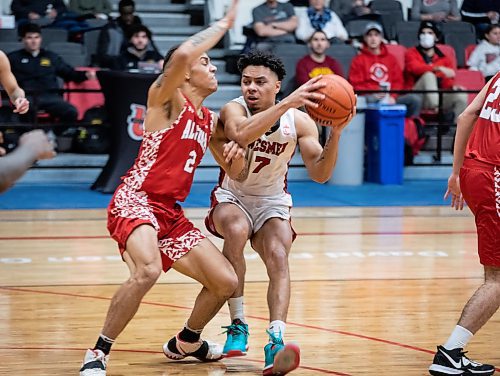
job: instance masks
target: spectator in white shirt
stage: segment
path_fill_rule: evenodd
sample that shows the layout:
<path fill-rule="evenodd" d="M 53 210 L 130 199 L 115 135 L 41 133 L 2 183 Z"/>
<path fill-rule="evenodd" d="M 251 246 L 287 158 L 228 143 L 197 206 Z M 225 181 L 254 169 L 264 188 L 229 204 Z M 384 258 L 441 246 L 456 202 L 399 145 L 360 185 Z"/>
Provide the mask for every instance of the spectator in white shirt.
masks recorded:
<path fill-rule="evenodd" d="M 296 13 L 298 20 L 298 26 L 295 32 L 296 38 L 306 43 L 307 43 L 315 31 L 323 31 L 331 42 L 339 41 L 342 42 L 348 39 L 348 34 L 342 22 L 336 13 L 325 6 L 325 0 L 309 0 L 309 8 L 297 8 Z"/>

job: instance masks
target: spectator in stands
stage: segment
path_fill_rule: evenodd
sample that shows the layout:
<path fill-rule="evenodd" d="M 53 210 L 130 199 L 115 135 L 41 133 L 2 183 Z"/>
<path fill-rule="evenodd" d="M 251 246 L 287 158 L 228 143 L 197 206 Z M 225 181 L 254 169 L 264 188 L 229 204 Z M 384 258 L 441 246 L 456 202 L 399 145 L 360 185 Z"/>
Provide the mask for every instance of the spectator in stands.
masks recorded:
<path fill-rule="evenodd" d="M 120 0 L 118 6 L 119 16 L 115 19 L 110 21 L 102 30 L 99 35 L 98 41 L 97 52 L 98 61 L 95 62 L 103 67 L 110 66 L 114 60 L 127 45 L 126 31 L 131 25 L 143 24 L 139 16 L 135 15 L 135 2 L 132 0 Z"/>
<path fill-rule="evenodd" d="M 32 90 L 40 92 L 35 101 L 31 97 L 30 101 L 33 105 L 30 109 L 28 120 L 33 120 L 34 110 L 41 109 L 53 116 L 65 122 L 75 122 L 77 118 L 77 111 L 75 107 L 69 103 L 65 101 L 59 93 L 49 91 L 61 88 L 57 78 L 60 77 L 67 81 L 83 82 L 88 79 L 95 79 L 95 73 L 90 71 L 77 71 L 63 61 L 60 56 L 50 51 L 41 48 L 42 39 L 40 26 L 35 24 L 28 23 L 21 27 L 20 32 L 24 48 L 20 50 L 12 52 L 8 55 L 13 73 L 20 85 L 26 90 Z"/>
<path fill-rule="evenodd" d="M 451 21 L 457 21 L 461 19 L 457 3 L 457 0 L 435 0 L 431 1 L 421 0 L 413 0 L 411 11 L 411 20 L 420 21 L 432 21 L 436 22 Z"/>
<path fill-rule="evenodd" d="M 490 24 L 498 24 L 500 20 L 500 8 L 498 0 L 463 0 L 461 10 L 462 20 L 471 23 L 475 25 L 478 36 L 482 36 L 486 28 Z"/>
<path fill-rule="evenodd" d="M 95 18 L 107 19 L 112 10 L 111 3 L 110 5 L 109 0 L 70 0 L 69 7 L 70 10 L 78 15 L 83 16 L 83 15 L 92 16 Z"/>
<path fill-rule="evenodd" d="M 364 0 L 331 0 L 330 4 L 330 8 L 340 17 L 344 24 L 351 20 L 364 17 L 373 13 L 370 7 L 366 6 Z"/>
<path fill-rule="evenodd" d="M 478 44 L 472 53 L 467 63 L 471 70 L 478 70 L 485 76 L 486 82 L 500 70 L 500 24 L 493 24 L 487 26 L 485 33 L 485 40 L 484 40 Z"/>
<path fill-rule="evenodd" d="M 319 30 L 314 32 L 310 38 L 308 44 L 310 53 L 299 60 L 296 66 L 296 71 L 295 78 L 297 86 L 302 85 L 310 79 L 321 74 L 336 74 L 342 76 L 344 76 L 342 67 L 338 61 L 329 56 L 325 52 L 330 46 L 329 41 L 324 31 Z"/>
<path fill-rule="evenodd" d="M 304 42 L 308 42 L 315 31 L 320 30 L 324 32 L 331 43 L 339 42 L 343 42 L 348 39 L 348 34 L 342 22 L 335 12 L 325 7 L 325 0 L 309 0 L 309 7 L 305 9 L 301 8 L 296 9 L 296 13 L 298 20 L 298 26 L 295 32 L 297 39 Z"/>
<path fill-rule="evenodd" d="M 377 23 L 370 23 L 366 25 L 363 38 L 363 46 L 360 54 L 354 57 L 350 67 L 349 80 L 355 90 L 400 90 L 404 88 L 403 72 L 395 57 L 389 53 L 387 48 L 383 41 L 383 29 L 381 25 Z M 373 94 L 365 95 L 368 103 L 381 102 L 383 99 L 386 104 L 403 104 L 407 106 L 407 111 L 406 116 L 411 118 L 419 116 L 422 105 L 422 99 L 420 95 L 414 94 L 399 95 L 395 94 L 388 95 L 382 92 Z"/>
<path fill-rule="evenodd" d="M 59 16 L 67 12 L 66 6 L 62 0 L 12 0 L 11 7 L 12 14 L 14 15 L 16 20 L 19 25 L 30 22 L 34 22 L 45 25 L 51 23 Z"/>
<path fill-rule="evenodd" d="M 152 35 L 151 31 L 145 26 L 140 24 L 131 26 L 128 30 L 128 36 L 129 44 L 127 48 L 121 52 L 115 62 L 115 69 L 122 70 L 138 69 L 141 62 L 142 63 L 150 63 L 154 65 L 156 69 L 150 69 L 157 72 L 161 71 L 163 64 L 163 57 L 151 43 Z"/>
<path fill-rule="evenodd" d="M 453 89 L 458 90 L 459 88 L 454 85 L 455 71 L 452 61 L 435 45 L 438 40 L 438 31 L 435 23 L 428 21 L 423 21 L 418 30 L 419 42 L 418 46 L 408 49 L 405 56 L 405 82 L 407 89 L 424 90 Z M 443 94 L 443 107 L 445 111 L 453 112 L 453 119 L 466 108 L 467 102 L 467 93 L 456 93 Z M 423 108 L 437 110 L 439 106 L 439 95 L 435 93 L 424 94 L 423 103 Z"/>
<path fill-rule="evenodd" d="M 252 12 L 253 18 L 253 28 L 259 39 L 256 47 L 260 49 L 267 50 L 272 49 L 275 43 L 295 43 L 295 38 L 294 33 L 297 27 L 298 22 L 294 10 L 293 5 L 289 3 L 282 3 L 275 0 L 266 0 L 266 2 L 254 8 Z"/>

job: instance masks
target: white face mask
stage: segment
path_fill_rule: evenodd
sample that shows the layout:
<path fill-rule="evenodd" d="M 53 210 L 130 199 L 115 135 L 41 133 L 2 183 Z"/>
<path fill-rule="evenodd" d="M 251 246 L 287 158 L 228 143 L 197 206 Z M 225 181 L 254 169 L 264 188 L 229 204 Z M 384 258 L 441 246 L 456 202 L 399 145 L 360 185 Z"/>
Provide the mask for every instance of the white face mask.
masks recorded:
<path fill-rule="evenodd" d="M 435 45 L 435 39 L 433 35 L 429 34 L 420 34 L 419 37 L 419 41 L 421 46 L 426 49 L 431 48 Z"/>

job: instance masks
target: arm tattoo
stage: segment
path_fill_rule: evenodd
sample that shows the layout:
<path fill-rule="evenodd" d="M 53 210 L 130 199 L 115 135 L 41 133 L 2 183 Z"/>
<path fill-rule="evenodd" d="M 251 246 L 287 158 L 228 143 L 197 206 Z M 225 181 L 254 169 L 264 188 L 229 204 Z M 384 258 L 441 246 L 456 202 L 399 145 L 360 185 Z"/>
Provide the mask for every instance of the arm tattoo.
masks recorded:
<path fill-rule="evenodd" d="M 206 40 L 211 38 L 215 35 L 226 29 L 222 27 L 217 23 L 210 27 L 196 34 L 190 38 L 190 41 L 194 44 L 192 45 L 197 46 Z"/>

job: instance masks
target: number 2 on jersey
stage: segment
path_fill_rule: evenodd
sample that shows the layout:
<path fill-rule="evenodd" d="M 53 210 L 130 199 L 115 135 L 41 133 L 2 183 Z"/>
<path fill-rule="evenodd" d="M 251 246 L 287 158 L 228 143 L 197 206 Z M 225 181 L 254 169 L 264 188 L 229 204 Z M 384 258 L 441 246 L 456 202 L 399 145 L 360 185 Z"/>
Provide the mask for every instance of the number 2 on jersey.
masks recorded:
<path fill-rule="evenodd" d="M 497 110 L 495 110 L 495 105 L 492 103 L 497 100 L 500 95 L 500 79 L 497 79 L 493 87 L 496 91 L 489 93 L 486 99 L 480 114 L 480 117 L 489 120 L 493 122 L 500 122 L 500 112 Z"/>
<path fill-rule="evenodd" d="M 261 169 L 270 164 L 271 161 L 270 158 L 260 156 L 256 156 L 255 161 L 255 162 L 260 164 L 256 166 L 256 168 L 251 172 L 254 173 L 258 173 Z"/>
<path fill-rule="evenodd" d="M 194 165 L 196 160 L 197 155 L 196 151 L 192 150 L 189 154 L 189 158 L 190 157 L 186 162 L 185 166 L 184 167 L 184 171 L 189 172 L 187 173 L 192 173 L 194 169 Z"/>

